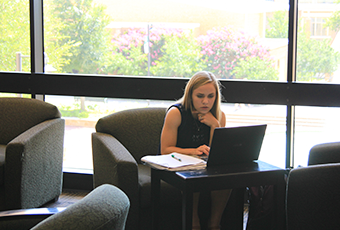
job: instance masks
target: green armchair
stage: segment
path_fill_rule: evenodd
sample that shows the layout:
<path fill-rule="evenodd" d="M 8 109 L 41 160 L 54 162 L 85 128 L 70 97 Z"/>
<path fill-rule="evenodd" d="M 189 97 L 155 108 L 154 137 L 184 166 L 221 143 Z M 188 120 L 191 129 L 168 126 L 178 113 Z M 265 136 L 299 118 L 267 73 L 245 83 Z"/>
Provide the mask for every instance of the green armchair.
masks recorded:
<path fill-rule="evenodd" d="M 63 152 L 64 130 L 65 124 L 57 107 L 48 103 L 34 99 L 18 98 L 0 98 L 0 200 L 0 210 L 22 209 L 39 207 L 44 204 L 59 197 L 62 187 L 62 172 Z"/>
<path fill-rule="evenodd" d="M 27 230 L 29 229 L 36 230 L 100 230 L 108 229 L 113 230 L 124 230 L 130 204 L 128 197 L 119 189 L 115 186 L 106 184 L 95 189 L 82 199 L 66 208 L 51 208 L 47 211 L 43 208 L 23 210 L 16 210 L 4 212 L 0 212 L 0 230 Z"/>
<path fill-rule="evenodd" d="M 339 229 L 340 223 L 339 215 L 340 197 L 340 145 L 339 141 L 334 143 L 327 143 L 316 145 L 310 150 L 309 157 L 308 166 L 292 169 L 289 174 L 287 182 L 286 206 L 287 226 L 287 230 L 310 229 Z"/>
<path fill-rule="evenodd" d="M 96 187 L 102 184 L 111 184 L 115 185 L 124 191 L 130 199 L 131 206 L 126 225 L 126 230 L 143 230 L 151 228 L 151 171 L 149 167 L 141 163 L 140 158 L 146 155 L 156 155 L 160 144 L 160 137 L 166 110 L 165 108 L 144 108 L 121 111 L 102 118 L 96 123 L 96 132 L 92 134 L 93 161 L 94 167 L 94 186 Z M 181 229 L 181 194 L 179 190 L 168 184 L 162 181 L 161 186 L 161 212 L 160 229 L 164 230 L 169 229 Z"/>

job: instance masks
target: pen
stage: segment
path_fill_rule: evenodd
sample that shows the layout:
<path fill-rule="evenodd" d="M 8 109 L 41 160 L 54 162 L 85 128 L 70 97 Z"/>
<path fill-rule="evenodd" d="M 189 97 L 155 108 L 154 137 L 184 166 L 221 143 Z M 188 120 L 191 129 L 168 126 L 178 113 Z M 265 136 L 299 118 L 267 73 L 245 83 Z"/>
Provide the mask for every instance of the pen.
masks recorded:
<path fill-rule="evenodd" d="M 181 161 L 181 159 L 176 157 L 175 155 L 171 155 L 173 158 L 179 161 Z"/>

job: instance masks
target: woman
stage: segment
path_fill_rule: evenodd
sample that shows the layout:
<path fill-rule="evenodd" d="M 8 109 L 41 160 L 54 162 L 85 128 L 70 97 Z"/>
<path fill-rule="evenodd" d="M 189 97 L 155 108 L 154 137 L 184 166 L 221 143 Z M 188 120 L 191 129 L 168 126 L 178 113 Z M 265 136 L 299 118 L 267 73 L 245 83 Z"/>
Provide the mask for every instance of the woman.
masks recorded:
<path fill-rule="evenodd" d="M 210 145 L 215 128 L 221 127 L 225 127 L 226 123 L 225 115 L 221 110 L 221 102 L 220 83 L 212 73 L 205 71 L 194 74 L 188 83 L 187 83 L 183 97 L 175 104 L 170 107 L 166 115 L 161 136 L 161 154 L 168 154 L 174 152 L 191 155 L 209 155 Z M 206 213 L 210 213 L 210 209 L 212 210 L 207 223 L 198 218 L 198 210 L 199 201 L 198 194 L 194 195 L 193 229 L 220 229 L 220 222 L 222 214 L 229 197 L 230 190 L 220 190 L 211 192 L 211 206 L 203 208 Z M 205 201 L 200 202 L 200 204 Z"/>

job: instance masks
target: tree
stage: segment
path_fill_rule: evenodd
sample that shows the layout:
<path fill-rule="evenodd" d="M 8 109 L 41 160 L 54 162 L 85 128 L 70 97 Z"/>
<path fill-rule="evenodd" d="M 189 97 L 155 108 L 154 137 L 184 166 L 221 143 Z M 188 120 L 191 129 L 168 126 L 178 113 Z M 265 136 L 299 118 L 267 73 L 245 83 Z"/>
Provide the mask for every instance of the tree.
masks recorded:
<path fill-rule="evenodd" d="M 273 13 L 273 17 L 269 18 L 268 19 L 267 23 L 269 28 L 266 29 L 266 38 L 288 38 L 288 16 L 287 11 L 276 11 Z"/>
<path fill-rule="evenodd" d="M 309 39 L 304 32 L 300 32 L 298 37 L 297 50 L 297 80 L 302 81 L 313 81 L 313 79 L 324 79 L 327 74 L 330 75 L 335 71 L 336 71 L 340 62 L 340 54 L 333 49 L 330 45 L 330 39 L 321 40 Z"/>
<path fill-rule="evenodd" d="M 164 44 L 161 49 L 163 56 L 158 59 L 154 61 L 154 66 L 153 64 L 151 68 L 151 72 L 156 76 L 162 76 L 191 77 L 193 74 L 206 68 L 206 64 L 201 60 L 202 55 L 200 52 L 200 48 L 197 43 L 194 37 L 192 32 L 187 34 L 183 33 L 181 37 L 177 36 L 169 35 L 164 35 Z"/>
<path fill-rule="evenodd" d="M 330 39 L 318 40 L 309 38 L 305 32 L 303 26 L 301 22 L 299 22 L 298 38 L 297 45 L 297 64 L 296 73 L 298 81 L 310 81 L 324 79 L 326 75 L 332 75 L 333 72 L 337 70 L 339 64 L 340 58 L 339 53 L 334 50 L 330 45 Z M 287 38 L 287 36 L 284 32 L 284 27 L 288 33 L 288 22 L 286 19 L 286 14 L 280 11 L 274 12 L 273 19 L 268 19 L 269 24 L 270 28 L 266 30 L 266 35 L 270 36 L 273 38 Z M 335 19 L 339 16 L 335 13 L 333 19 L 329 18 L 328 23 L 333 22 L 333 26 L 336 26 Z M 340 24 L 340 17 L 339 22 Z"/>
<path fill-rule="evenodd" d="M 25 0 L 10 1 L 6 0 L 0 0 L 0 40 L 0 71 L 16 71 L 16 53 L 20 52 L 24 55 L 30 55 L 30 35 L 29 12 L 29 1 Z M 22 58 L 22 70 L 26 72 L 30 71 L 30 58 Z"/>
<path fill-rule="evenodd" d="M 340 11 L 335 11 L 332 15 L 331 17 L 327 18 L 325 25 L 325 27 L 329 27 L 331 29 L 335 31 L 339 31 L 340 25 Z M 340 0 L 336 0 L 335 3 L 339 4 L 340 2 Z"/>
<path fill-rule="evenodd" d="M 279 75 L 278 71 L 274 68 L 274 64 L 273 61 L 269 60 L 264 60 L 256 56 L 254 57 L 248 57 L 237 66 L 234 68 L 233 73 L 236 79 L 258 80 L 278 80 L 278 75 Z"/>
<path fill-rule="evenodd" d="M 70 37 L 60 32 L 64 30 L 69 26 L 66 21 L 65 21 L 55 15 L 55 11 L 54 6 L 51 0 L 45 0 L 44 3 L 44 50 L 48 58 L 48 64 L 52 65 L 56 70 L 56 72 L 63 72 L 63 67 L 70 64 L 70 59 L 72 56 L 71 47 L 75 47 L 81 44 L 70 40 L 67 42 L 60 42 L 65 40 L 67 41 Z"/>
<path fill-rule="evenodd" d="M 60 47 L 66 44 L 71 45 L 69 53 L 62 55 L 68 64 L 62 67 L 63 72 L 72 73 L 95 74 L 100 72 L 106 57 L 109 53 L 108 47 L 109 37 L 109 32 L 104 28 L 109 24 L 110 18 L 104 13 L 105 7 L 103 6 L 95 5 L 92 0 L 77 0 L 73 1 L 69 0 L 53 0 L 51 4 L 51 9 L 53 9 L 53 15 L 58 20 L 63 22 L 67 25 L 58 28 L 58 32 L 61 36 L 57 43 Z"/>

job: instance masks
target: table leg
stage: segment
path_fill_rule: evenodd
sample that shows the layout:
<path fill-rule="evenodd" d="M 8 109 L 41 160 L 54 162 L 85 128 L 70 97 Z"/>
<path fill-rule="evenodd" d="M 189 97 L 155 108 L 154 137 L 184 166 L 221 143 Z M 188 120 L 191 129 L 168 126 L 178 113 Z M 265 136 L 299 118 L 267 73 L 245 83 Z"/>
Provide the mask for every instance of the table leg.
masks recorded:
<path fill-rule="evenodd" d="M 160 209 L 160 178 L 157 171 L 155 169 L 151 169 L 151 196 L 152 216 L 152 230 L 158 230 L 159 228 L 159 222 L 158 224 Z"/>
<path fill-rule="evenodd" d="M 244 196 L 245 188 L 233 188 L 227 204 L 225 208 L 222 216 L 221 225 L 221 230 L 241 230 L 243 229 L 243 225 L 244 203 Z"/>
<path fill-rule="evenodd" d="M 190 190 L 186 189 L 183 191 L 182 198 L 182 230 L 191 230 L 192 228 L 193 202 L 193 192 Z"/>
<path fill-rule="evenodd" d="M 275 208 L 276 214 L 276 229 L 286 229 L 285 224 L 285 184 L 284 180 L 275 186 L 274 187 L 274 193 L 276 196 L 275 201 L 276 199 L 276 206 L 275 204 L 276 210 Z"/>

